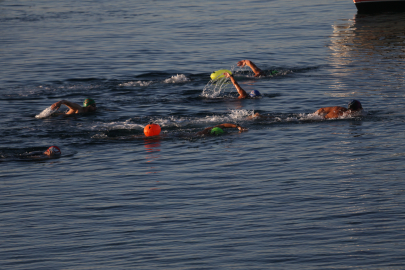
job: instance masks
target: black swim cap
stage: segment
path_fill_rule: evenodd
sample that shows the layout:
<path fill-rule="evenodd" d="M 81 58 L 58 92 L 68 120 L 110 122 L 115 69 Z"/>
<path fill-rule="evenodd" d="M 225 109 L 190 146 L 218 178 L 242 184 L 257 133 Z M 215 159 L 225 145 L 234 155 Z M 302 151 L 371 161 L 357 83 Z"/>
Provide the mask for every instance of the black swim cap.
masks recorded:
<path fill-rule="evenodd" d="M 348 105 L 348 109 L 355 111 L 358 110 L 362 109 L 362 107 L 361 103 L 357 100 L 354 100 L 350 101 Z"/>

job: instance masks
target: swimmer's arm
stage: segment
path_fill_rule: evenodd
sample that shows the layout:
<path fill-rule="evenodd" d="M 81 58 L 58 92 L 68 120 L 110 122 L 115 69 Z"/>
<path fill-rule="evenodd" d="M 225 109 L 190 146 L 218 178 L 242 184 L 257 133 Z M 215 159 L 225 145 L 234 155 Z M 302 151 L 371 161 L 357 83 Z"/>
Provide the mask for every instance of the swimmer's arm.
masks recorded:
<path fill-rule="evenodd" d="M 238 125 L 229 123 L 225 123 L 221 124 L 214 127 L 225 128 L 238 128 L 238 129 L 240 132 L 245 131 L 247 131 L 247 128 L 242 127 Z"/>
<path fill-rule="evenodd" d="M 326 120 L 327 119 L 337 118 L 343 115 L 347 110 L 346 108 L 338 106 L 334 107 L 332 107 L 328 113 L 328 114 L 324 116 Z"/>
<path fill-rule="evenodd" d="M 224 74 L 228 79 L 229 77 L 231 81 L 237 90 L 239 94 L 239 98 L 242 99 L 248 97 L 248 95 L 244 89 L 240 87 L 240 86 L 237 82 L 232 75 L 226 72 Z"/>
<path fill-rule="evenodd" d="M 249 66 L 255 74 L 255 77 L 264 75 L 263 71 L 259 68 L 252 62 L 249 60 L 242 60 L 238 62 L 237 65 L 242 67 L 247 66 Z"/>
<path fill-rule="evenodd" d="M 196 133 L 198 135 L 208 135 L 213 127 L 208 127 L 203 130 Z"/>
<path fill-rule="evenodd" d="M 55 103 L 51 105 L 51 109 L 53 110 L 55 109 L 59 109 L 61 105 L 65 105 L 66 106 L 70 109 L 66 114 L 68 114 L 77 113 L 82 111 L 82 107 L 79 104 L 75 103 L 66 100 L 62 100 L 60 101 Z"/>
<path fill-rule="evenodd" d="M 316 110 L 314 114 L 322 116 L 324 116 L 328 113 L 325 112 L 325 108 L 321 108 L 317 110 L 317 112 Z"/>
<path fill-rule="evenodd" d="M 321 116 L 325 118 L 326 119 L 337 118 L 347 111 L 347 109 L 343 107 L 337 106 L 333 107 L 326 107 L 318 109 L 315 113 L 316 114 Z"/>

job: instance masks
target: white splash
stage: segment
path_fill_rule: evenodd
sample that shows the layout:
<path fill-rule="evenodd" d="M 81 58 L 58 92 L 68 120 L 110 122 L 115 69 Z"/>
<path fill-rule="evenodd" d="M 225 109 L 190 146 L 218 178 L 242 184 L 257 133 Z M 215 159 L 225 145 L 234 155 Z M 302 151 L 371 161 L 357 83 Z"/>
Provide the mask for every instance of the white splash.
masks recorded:
<path fill-rule="evenodd" d="M 143 130 L 144 126 L 140 124 L 132 123 L 131 122 L 132 120 L 130 119 L 123 122 L 119 122 L 101 123 L 97 123 L 93 124 L 90 128 L 93 130 L 102 130 L 121 129 L 129 130 L 134 129 Z M 85 128 L 88 129 L 88 127 Z"/>
<path fill-rule="evenodd" d="M 108 139 L 108 136 L 105 134 L 96 134 L 91 137 L 93 139 Z"/>
<path fill-rule="evenodd" d="M 210 115 L 203 118 L 199 117 L 185 117 L 173 116 L 166 118 L 157 118 L 150 121 L 157 124 L 158 124 L 162 127 L 166 127 L 184 128 L 188 126 L 201 125 L 205 126 L 208 125 L 226 123 L 226 122 L 233 123 L 236 121 L 243 121 L 248 119 L 248 117 L 254 114 L 254 110 L 231 110 L 229 114 L 225 115 Z"/>
<path fill-rule="evenodd" d="M 215 98 L 226 92 L 231 91 L 232 87 L 233 87 L 229 79 L 225 77 L 222 78 L 214 81 L 210 80 L 204 88 L 202 94 L 202 96 L 209 98 Z"/>
<path fill-rule="evenodd" d="M 218 97 L 227 92 L 231 92 L 233 90 L 237 91 L 236 90 L 233 86 L 230 80 L 226 77 L 222 77 L 222 78 L 215 80 L 210 80 L 204 88 L 202 93 L 201 96 L 209 98 L 214 98 Z M 230 71 L 234 74 L 238 74 L 241 72 L 242 68 L 238 67 L 234 65 L 234 66 L 231 67 Z M 239 69 L 236 72 L 235 69 Z"/>
<path fill-rule="evenodd" d="M 326 119 L 322 116 L 314 113 L 304 114 L 306 113 L 299 114 L 297 118 L 290 117 L 286 119 L 288 120 L 287 121 L 306 120 L 316 120 L 314 121 L 327 120 L 346 119 L 354 118 L 359 117 L 363 117 L 367 115 L 367 112 L 363 111 L 359 111 L 359 112 L 346 113 L 346 112 L 337 118 Z"/>
<path fill-rule="evenodd" d="M 306 120 L 324 120 L 324 118 L 320 115 L 313 113 L 306 114 L 304 113 L 300 113 L 297 118 L 291 117 L 287 118 L 287 121 Z"/>
<path fill-rule="evenodd" d="M 151 82 L 153 81 L 130 81 L 130 82 L 119 84 L 118 86 L 124 87 L 141 86 L 143 87 L 148 86 L 153 83 Z"/>
<path fill-rule="evenodd" d="M 164 83 L 178 83 L 187 82 L 191 80 L 188 78 L 183 74 L 178 74 L 175 76 L 171 76 L 173 77 L 164 80 Z"/>
<path fill-rule="evenodd" d="M 229 117 L 233 120 L 245 120 L 247 117 L 255 115 L 253 110 L 231 110 Z"/>
<path fill-rule="evenodd" d="M 39 114 L 34 117 L 38 119 L 49 117 L 50 116 L 58 110 L 53 110 L 52 111 L 51 106 L 45 109 Z"/>

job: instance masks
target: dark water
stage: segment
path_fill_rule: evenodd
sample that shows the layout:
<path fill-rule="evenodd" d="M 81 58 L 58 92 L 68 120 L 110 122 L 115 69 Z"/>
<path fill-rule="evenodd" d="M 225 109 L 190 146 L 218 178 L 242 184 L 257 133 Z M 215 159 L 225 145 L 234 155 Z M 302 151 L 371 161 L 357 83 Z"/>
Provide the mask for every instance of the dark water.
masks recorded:
<path fill-rule="evenodd" d="M 405 17 L 401 14 L 359 15 L 352 1 L 203 1 L 196 3 L 184 1 L 0 1 L 0 118 L 1 130 L 0 167 L 0 269 L 402 269 L 405 262 L 404 136 L 405 124 L 403 85 L 404 81 Z M 227 84 L 220 93 L 207 88 L 210 73 L 219 69 L 233 69 L 241 85 L 247 92 L 257 88 L 264 96 L 260 99 L 238 100 L 236 90 Z M 81 104 L 86 97 L 95 98 L 99 111 L 91 115 L 35 117 L 56 101 L 64 99 Z M 365 109 L 364 115 L 333 120 L 321 120 L 311 114 L 319 108 L 326 106 L 346 106 L 351 99 L 359 99 Z M 237 123 L 250 129 L 242 134 L 233 129 L 218 137 L 195 136 L 196 131 L 225 122 Z M 63 155 L 58 159 L 28 160 L 20 157 L 24 153 L 46 149 L 49 145 L 59 145 Z M 268 73 L 267 77 L 255 78 L 251 72 L 237 68 L 236 62 L 249 58 Z M 143 127 L 152 121 L 162 125 L 161 137 L 148 139 L 143 136 Z M 265 120 L 246 120 L 254 112 L 273 117 Z"/>

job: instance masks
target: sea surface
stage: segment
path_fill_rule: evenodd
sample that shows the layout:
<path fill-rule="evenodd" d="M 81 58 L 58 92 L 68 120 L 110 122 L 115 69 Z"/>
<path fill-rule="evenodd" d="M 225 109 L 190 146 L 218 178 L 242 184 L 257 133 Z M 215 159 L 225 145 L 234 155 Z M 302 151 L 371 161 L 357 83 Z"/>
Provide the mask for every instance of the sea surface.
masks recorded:
<path fill-rule="evenodd" d="M 405 114 L 404 110 L 405 18 L 403 13 L 359 15 L 351 0 L 217 1 L 121 1 L 2 0 L 0 7 L 0 269 L 151 269 L 405 269 Z M 67 116 L 60 114 L 68 109 L 63 104 L 58 113 L 43 117 L 50 105 L 62 99 L 81 104 L 85 98 L 93 98 L 97 104 L 97 113 Z M 351 99 L 362 101 L 364 113 L 325 121 L 312 113 L 324 106 L 346 106 Z M 227 80 L 221 84 L 210 81 L 210 73 L 222 69 L 230 70 L 245 91 L 260 90 L 262 98 L 240 100 L 234 87 Z M 239 124 L 249 130 L 243 132 L 230 128 L 221 136 L 197 136 L 197 131 L 223 123 Z M 51 144 L 61 148 L 60 158 L 34 159 L 24 156 L 31 151 L 45 151 Z M 237 67 L 236 62 L 248 58 L 265 71 L 267 76 L 256 78 L 248 68 Z M 144 137 L 143 129 L 150 121 L 159 124 L 162 130 L 159 137 Z M 266 116 L 261 119 L 249 119 L 256 112 Z"/>

